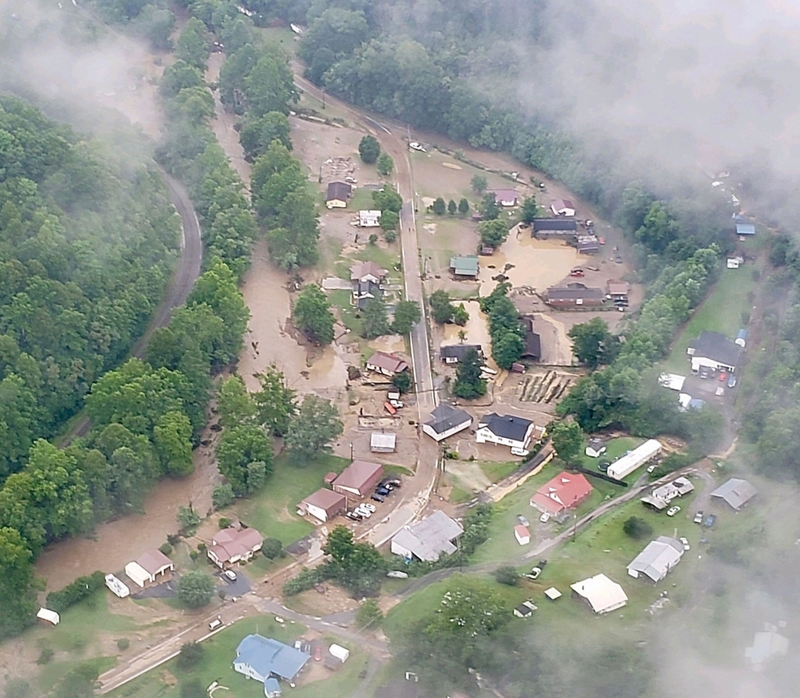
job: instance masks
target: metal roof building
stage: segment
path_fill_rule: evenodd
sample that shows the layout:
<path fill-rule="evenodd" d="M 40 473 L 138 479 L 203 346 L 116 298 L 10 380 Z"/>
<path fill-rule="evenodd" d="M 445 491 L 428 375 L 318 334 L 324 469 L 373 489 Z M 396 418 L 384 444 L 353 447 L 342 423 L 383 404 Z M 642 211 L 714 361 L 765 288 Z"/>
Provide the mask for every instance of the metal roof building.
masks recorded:
<path fill-rule="evenodd" d="M 673 538 L 665 536 L 661 536 L 649 543 L 645 548 L 627 567 L 628 574 L 635 579 L 644 575 L 654 582 L 658 582 L 664 579 L 672 568 L 676 566 L 682 557 L 684 550 L 682 544 Z"/>
<path fill-rule="evenodd" d="M 637 469 L 657 455 L 662 449 L 660 442 L 654 439 L 650 439 L 620 458 L 609 466 L 607 473 L 608 476 L 618 480 L 622 480 Z"/>
<path fill-rule="evenodd" d="M 746 480 L 732 478 L 711 493 L 711 497 L 722 499 L 737 511 L 744 507 L 757 493 L 756 488 Z"/>
<path fill-rule="evenodd" d="M 437 511 L 415 524 L 405 527 L 392 538 L 390 547 L 393 554 L 400 555 L 406 558 L 414 558 L 424 561 L 437 561 L 442 554 L 450 555 L 457 549 L 453 542 L 464 532 L 461 525 L 441 511 Z"/>
<path fill-rule="evenodd" d="M 585 600 L 596 614 L 603 614 L 613 611 L 626 605 L 628 598 L 621 586 L 603 574 L 599 574 L 571 585 L 573 592 Z"/>

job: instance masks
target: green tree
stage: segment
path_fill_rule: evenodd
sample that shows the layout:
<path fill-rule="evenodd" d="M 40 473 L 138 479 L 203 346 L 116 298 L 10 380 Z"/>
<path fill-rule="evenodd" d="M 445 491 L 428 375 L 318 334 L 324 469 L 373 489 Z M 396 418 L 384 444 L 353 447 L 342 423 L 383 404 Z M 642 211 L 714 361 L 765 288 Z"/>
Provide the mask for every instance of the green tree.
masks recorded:
<path fill-rule="evenodd" d="M 298 98 L 298 93 L 293 81 L 293 76 L 285 57 L 272 52 L 262 50 L 259 58 L 244 81 L 249 109 L 249 115 L 259 118 L 273 111 L 288 114 L 290 105 L 296 102 Z"/>
<path fill-rule="evenodd" d="M 363 311 L 362 332 L 362 336 L 367 339 L 373 339 L 389 333 L 390 329 L 385 302 L 379 297 L 375 297 L 367 300 Z"/>
<path fill-rule="evenodd" d="M 373 191 L 372 195 L 373 201 L 377 208 L 385 214 L 388 210 L 399 214 L 403 205 L 403 200 L 401 195 L 395 190 L 388 186 L 384 186 L 380 191 Z"/>
<path fill-rule="evenodd" d="M 398 302 L 396 306 L 392 326 L 392 330 L 398 334 L 405 335 L 410 333 L 414 325 L 420 321 L 421 317 L 421 312 L 419 304 L 415 301 L 404 300 Z"/>
<path fill-rule="evenodd" d="M 503 244 L 507 239 L 509 231 L 507 221 L 498 219 L 482 221 L 479 225 L 479 229 L 482 243 L 491 247 L 496 248 Z"/>
<path fill-rule="evenodd" d="M 287 431 L 292 418 L 296 411 L 296 392 L 288 387 L 283 373 L 272 363 L 258 377 L 261 388 L 253 397 L 257 408 L 258 420 L 267 430 L 277 436 L 283 436 Z"/>
<path fill-rule="evenodd" d="M 367 598 L 362 601 L 356 612 L 355 620 L 358 627 L 363 628 L 376 628 L 384 618 L 383 614 L 377 602 L 374 598 Z"/>
<path fill-rule="evenodd" d="M 398 228 L 399 222 L 399 214 L 391 210 L 387 210 L 382 212 L 380 220 L 380 225 L 383 230 L 387 232 L 394 231 Z"/>
<path fill-rule="evenodd" d="M 447 208 L 448 213 L 452 216 L 456 214 L 458 209 L 457 205 L 455 201 L 451 199 L 448 203 Z"/>
<path fill-rule="evenodd" d="M 496 201 L 496 197 L 494 193 L 490 192 L 485 194 L 479 207 L 480 213 L 484 220 L 487 221 L 496 220 L 500 214 L 500 207 Z"/>
<path fill-rule="evenodd" d="M 388 153 L 382 152 L 377 159 L 376 168 L 379 174 L 384 177 L 388 177 L 394 168 L 394 161 Z"/>
<path fill-rule="evenodd" d="M 345 563 L 352 557 L 356 545 L 351 531 L 345 527 L 336 525 L 329 535 L 323 547 L 323 552 L 331 557 L 336 562 L 341 563 Z"/>
<path fill-rule="evenodd" d="M 518 361 L 524 350 L 524 341 L 518 334 L 512 331 L 509 331 L 492 336 L 492 356 L 499 367 L 508 371 L 514 363 Z"/>
<path fill-rule="evenodd" d="M 462 358 L 457 367 L 456 374 L 456 379 L 453 386 L 453 392 L 457 397 L 470 400 L 481 396 L 486 393 L 487 386 L 486 382 L 481 373 L 481 367 L 482 363 L 480 357 L 475 349 L 469 349 Z"/>
<path fill-rule="evenodd" d="M 440 289 L 433 292 L 430 297 L 429 301 L 431 308 L 433 320 L 439 324 L 445 324 L 453 321 L 455 309 L 452 304 L 448 292 Z"/>
<path fill-rule="evenodd" d="M 473 192 L 479 196 L 483 195 L 487 188 L 488 184 L 486 177 L 482 175 L 477 174 L 471 178 L 471 188 Z"/>
<path fill-rule="evenodd" d="M 205 650 L 202 644 L 195 642 L 188 642 L 183 644 L 177 658 L 176 663 L 179 669 L 187 672 L 192 670 L 201 664 L 205 656 Z"/>
<path fill-rule="evenodd" d="M 462 302 L 454 309 L 453 316 L 453 322 L 457 325 L 461 327 L 465 326 L 469 320 L 469 314 L 465 307 L 464 303 Z"/>
<path fill-rule="evenodd" d="M 331 444 L 342 434 L 343 426 L 336 407 L 330 402 L 318 396 L 309 395 L 304 398 L 296 415 L 291 422 L 285 438 L 285 443 L 295 462 L 302 465 L 321 453 L 330 451 Z"/>
<path fill-rule="evenodd" d="M 257 406 L 253 396 L 247 390 L 241 377 L 234 374 L 225 379 L 220 385 L 217 395 L 217 408 L 220 418 L 221 426 L 228 427 L 246 424 L 252 424 L 256 422 Z"/>
<path fill-rule="evenodd" d="M 250 425 L 239 425 L 224 430 L 216 448 L 216 452 L 219 470 L 225 477 L 237 496 L 245 496 L 258 490 L 263 484 L 263 477 L 271 472 L 272 450 L 270 439 L 260 426 Z M 258 467 L 251 470 L 250 465 L 254 463 L 263 463 L 267 473 L 262 472 L 262 468 Z"/>
<path fill-rule="evenodd" d="M 446 203 L 442 197 L 437 197 L 432 205 L 432 210 L 434 214 L 439 215 L 444 215 L 446 211 Z"/>
<path fill-rule="evenodd" d="M 636 230 L 635 238 L 651 251 L 657 253 L 663 253 L 671 242 L 677 238 L 680 233 L 680 227 L 678 222 L 673 216 L 664 202 L 654 201 L 651 205 L 640 228 Z"/>
<path fill-rule="evenodd" d="M 517 586 L 520 578 L 520 576 L 516 569 L 512 566 L 503 566 L 494 571 L 494 575 L 497 582 L 509 586 Z"/>
<path fill-rule="evenodd" d="M 378 160 L 381 153 L 381 148 L 379 143 L 375 137 L 371 135 L 364 135 L 360 141 L 358 148 L 360 157 L 365 164 L 375 164 Z"/>
<path fill-rule="evenodd" d="M 0 615 L 0 637 L 5 638 L 16 635 L 35 622 L 35 615 L 37 608 L 36 592 L 34 588 L 33 554 L 16 528 L 5 526 L 0 529 L 0 608 L 4 611 Z"/>
<path fill-rule="evenodd" d="M 273 538 L 268 538 L 263 541 L 262 548 L 262 554 L 268 559 L 272 560 L 280 556 L 283 551 L 283 546 L 280 540 Z"/>
<path fill-rule="evenodd" d="M 392 385 L 402 394 L 407 393 L 412 389 L 413 381 L 410 371 L 403 371 L 395 374 L 392 378 Z"/>
<path fill-rule="evenodd" d="M 211 600 L 214 593 L 215 585 L 213 578 L 209 575 L 199 570 L 192 570 L 185 573 L 180 577 L 178 585 L 178 598 L 187 608 L 199 608 L 207 605 Z"/>
<path fill-rule="evenodd" d="M 561 421 L 550 428 L 550 435 L 553 446 L 558 457 L 567 464 L 573 464 L 580 453 L 582 448 L 584 438 L 584 434 L 579 425 L 575 422 L 571 422 Z"/>
<path fill-rule="evenodd" d="M 192 16 L 186 23 L 177 41 L 175 53 L 177 59 L 184 61 L 188 64 L 204 71 L 209 54 L 209 38 L 205 27 L 201 21 Z"/>
<path fill-rule="evenodd" d="M 212 495 L 212 502 L 215 509 L 220 509 L 229 505 L 234 500 L 234 493 L 230 484 L 226 483 L 215 486 Z"/>
<path fill-rule="evenodd" d="M 180 506 L 177 513 L 176 518 L 182 532 L 193 532 L 201 522 L 201 518 L 197 512 L 195 511 L 190 503 L 188 506 Z"/>
<path fill-rule="evenodd" d="M 534 197 L 527 197 L 524 201 L 521 208 L 520 215 L 521 221 L 527 224 L 531 224 L 538 214 L 538 207 Z"/>
<path fill-rule="evenodd" d="M 619 345 L 618 340 L 610 333 L 607 323 L 600 318 L 594 318 L 590 321 L 573 326 L 568 333 L 573 345 L 573 352 L 580 362 L 590 368 L 595 369 L 601 364 L 608 364 L 612 362 L 618 353 Z"/>
<path fill-rule="evenodd" d="M 90 698 L 95 695 L 95 686 L 99 673 L 94 663 L 87 662 L 71 670 L 63 679 L 53 694 L 53 698 Z"/>
<path fill-rule="evenodd" d="M 461 198 L 458 204 L 458 211 L 462 216 L 467 214 L 470 209 L 469 201 L 465 198 Z"/>
<path fill-rule="evenodd" d="M 335 318 L 331 312 L 327 298 L 321 288 L 315 284 L 310 284 L 303 289 L 294 305 L 293 318 L 296 326 L 307 335 L 309 339 L 317 344 L 330 344 L 334 338 L 334 328 Z"/>
<path fill-rule="evenodd" d="M 277 140 L 289 150 L 293 150 L 290 135 L 290 125 L 286 115 L 278 111 L 272 111 L 259 118 L 247 118 L 239 133 L 240 142 L 245 152 L 245 157 L 248 161 L 252 162 L 265 152 L 272 141 Z"/>
<path fill-rule="evenodd" d="M 639 516 L 631 516 L 624 521 L 623 526 L 623 530 L 627 536 L 637 540 L 648 538 L 653 535 L 653 530 L 652 526 Z"/>
<path fill-rule="evenodd" d="M 164 474 L 174 477 L 186 477 L 194 471 L 194 465 L 192 457 L 192 426 L 187 415 L 179 411 L 170 411 L 158 418 L 153 430 L 153 445 L 160 458 Z"/>

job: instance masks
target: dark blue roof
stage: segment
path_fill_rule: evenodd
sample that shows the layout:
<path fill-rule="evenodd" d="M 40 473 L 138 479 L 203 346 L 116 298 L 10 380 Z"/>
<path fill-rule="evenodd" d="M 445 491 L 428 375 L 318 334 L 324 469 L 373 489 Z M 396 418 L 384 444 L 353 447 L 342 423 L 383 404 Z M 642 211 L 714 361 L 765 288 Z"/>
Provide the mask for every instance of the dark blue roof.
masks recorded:
<path fill-rule="evenodd" d="M 237 658 L 235 662 L 249 665 L 255 672 L 266 679 L 272 674 L 287 680 L 292 680 L 309 659 L 311 656 L 275 640 L 255 634 L 251 634 L 244 638 L 237 648 Z"/>

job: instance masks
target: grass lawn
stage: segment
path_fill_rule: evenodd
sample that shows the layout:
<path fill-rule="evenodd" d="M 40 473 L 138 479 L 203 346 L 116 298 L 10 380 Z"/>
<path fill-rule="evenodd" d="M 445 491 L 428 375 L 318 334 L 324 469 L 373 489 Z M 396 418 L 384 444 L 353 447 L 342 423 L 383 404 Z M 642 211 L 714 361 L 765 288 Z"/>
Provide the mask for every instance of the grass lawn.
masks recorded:
<path fill-rule="evenodd" d="M 520 462 L 517 461 L 513 462 L 480 462 L 479 467 L 489 480 L 493 483 L 499 482 L 507 477 L 517 470 L 520 466 Z"/>
<path fill-rule="evenodd" d="M 755 287 L 754 266 L 746 266 L 737 270 L 723 269 L 720 278 L 704 301 L 694 312 L 674 342 L 669 356 L 664 365 L 666 371 L 686 374 L 689 370 L 689 364 L 686 353 L 689 342 L 694 339 L 703 331 L 714 331 L 719 332 L 732 339 L 743 326 L 741 313 L 750 311 L 752 302 L 748 297 Z"/>
<path fill-rule="evenodd" d="M 348 205 L 348 208 L 355 212 L 362 210 L 375 210 L 376 208 L 374 200 L 372 196 L 373 192 L 367 189 L 361 188 L 355 188 Z M 378 228 L 371 230 L 367 230 L 367 232 L 374 232 L 380 235 L 382 231 Z"/>
<path fill-rule="evenodd" d="M 355 309 L 351 301 L 352 292 L 344 290 L 337 290 L 328 292 L 328 297 L 331 304 L 335 307 L 339 309 L 341 319 L 344 325 L 354 333 L 360 335 L 362 327 L 362 320 L 355 315 Z"/>
<path fill-rule="evenodd" d="M 368 244 L 362 249 L 355 254 L 355 258 L 360 261 L 370 261 L 380 265 L 381 267 L 390 271 L 394 270 L 399 263 L 399 252 L 395 242 L 392 247 L 388 249 L 375 245 Z"/>
<path fill-rule="evenodd" d="M 294 698 L 318 698 L 322 695 L 326 698 L 350 698 L 355 695 L 362 680 L 357 676 L 365 666 L 369 655 L 364 651 L 353 651 L 353 647 L 348 647 L 351 651 L 350 656 L 345 664 L 328 678 L 322 682 L 314 682 L 291 690 L 290 695 Z M 326 644 L 336 643 L 345 646 L 342 641 L 334 637 L 326 638 Z"/>
<path fill-rule="evenodd" d="M 203 661 L 196 669 L 188 673 L 177 668 L 175 659 L 108 694 L 114 698 L 179 698 L 179 686 L 170 685 L 163 679 L 172 675 L 180 682 L 192 678 L 197 678 L 206 687 L 216 680 L 230 689 L 224 694 L 241 698 L 263 698 L 264 692 L 263 685 L 247 679 L 233 670 L 232 663 L 237 645 L 247 634 L 256 633 L 288 643 L 300 637 L 305 630 L 303 625 L 291 623 L 281 625 L 275 622 L 273 616 L 261 616 L 242 620 L 202 643 L 205 652 Z"/>
<path fill-rule="evenodd" d="M 316 528 L 310 522 L 296 514 L 296 505 L 306 496 L 323 486 L 323 476 L 329 472 L 341 472 L 349 462 L 345 459 L 325 454 L 299 467 L 290 463 L 286 455 L 282 454 L 275 458 L 274 471 L 263 491 L 255 497 L 236 503 L 233 508 L 241 519 L 251 526 L 255 527 L 266 537 L 277 538 L 286 546 L 302 538 Z"/>

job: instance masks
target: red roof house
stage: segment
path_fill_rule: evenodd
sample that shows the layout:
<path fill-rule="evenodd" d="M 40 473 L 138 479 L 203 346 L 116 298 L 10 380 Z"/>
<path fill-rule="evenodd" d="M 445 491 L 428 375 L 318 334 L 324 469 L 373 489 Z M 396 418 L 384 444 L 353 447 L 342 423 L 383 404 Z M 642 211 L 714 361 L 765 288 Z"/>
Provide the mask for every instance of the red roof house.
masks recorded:
<path fill-rule="evenodd" d="M 408 363 L 400 357 L 394 354 L 377 351 L 366 361 L 366 368 L 367 370 L 383 374 L 391 377 L 408 369 L 409 367 Z"/>
<path fill-rule="evenodd" d="M 339 476 L 332 484 L 333 490 L 344 494 L 351 494 L 359 496 L 365 496 L 379 483 L 383 475 L 383 465 L 359 460 L 354 460 Z"/>
<path fill-rule="evenodd" d="M 261 548 L 263 543 L 263 536 L 254 528 L 238 528 L 230 527 L 216 533 L 207 552 L 208 557 L 219 567 L 237 562 L 250 560 Z"/>
<path fill-rule="evenodd" d="M 589 497 L 593 488 L 585 476 L 581 474 L 562 472 L 538 489 L 530 501 L 531 505 L 541 511 L 553 515 L 557 515 L 571 508 L 577 507 Z"/>

